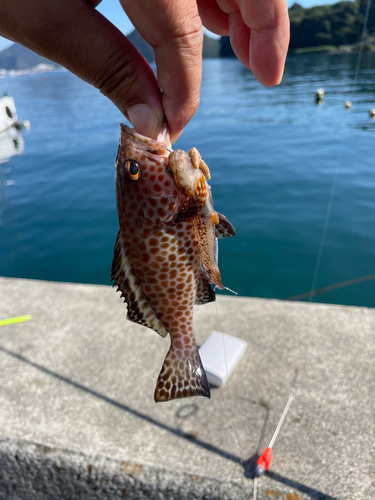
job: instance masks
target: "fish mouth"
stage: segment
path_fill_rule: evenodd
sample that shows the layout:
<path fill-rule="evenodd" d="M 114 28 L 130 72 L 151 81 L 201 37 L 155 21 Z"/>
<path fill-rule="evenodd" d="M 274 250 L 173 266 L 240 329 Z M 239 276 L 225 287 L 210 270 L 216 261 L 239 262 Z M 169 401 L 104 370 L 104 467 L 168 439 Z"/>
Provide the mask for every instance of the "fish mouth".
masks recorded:
<path fill-rule="evenodd" d="M 126 136 L 128 136 L 128 142 L 132 143 L 137 148 L 150 153 L 160 155 L 164 155 L 171 152 L 171 145 L 168 126 L 165 121 L 162 128 L 159 134 L 157 140 L 152 139 L 146 136 L 139 134 L 135 129 L 128 126 L 124 124 L 120 124 L 121 131 L 125 136 L 125 142 L 126 140 Z"/>
<path fill-rule="evenodd" d="M 157 140 L 157 141 L 162 142 L 166 145 L 168 150 L 171 152 L 172 150 L 172 145 L 171 145 L 169 129 L 167 122 L 164 120 L 162 128 L 158 135 Z"/>

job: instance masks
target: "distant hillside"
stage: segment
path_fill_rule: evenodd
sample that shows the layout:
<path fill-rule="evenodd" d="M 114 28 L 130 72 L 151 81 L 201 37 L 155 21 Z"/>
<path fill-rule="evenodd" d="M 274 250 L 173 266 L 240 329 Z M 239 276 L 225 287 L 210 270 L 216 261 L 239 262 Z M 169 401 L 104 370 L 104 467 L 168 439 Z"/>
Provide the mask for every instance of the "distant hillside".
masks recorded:
<path fill-rule="evenodd" d="M 0 69 L 11 70 L 26 70 L 31 69 L 41 64 L 49 64 L 59 68 L 57 64 L 45 58 L 40 56 L 32 51 L 26 48 L 19 44 L 15 43 L 8 48 L 0 52 Z"/>
<path fill-rule="evenodd" d="M 356 0 L 352 1 L 342 1 L 335 4 L 323 5 L 305 9 L 296 2 L 289 10 L 291 30 L 290 50 L 322 46 L 332 49 L 345 45 L 353 45 L 359 43 L 361 38 L 367 4 L 367 0 Z M 375 0 L 370 7 L 365 45 L 364 49 L 375 50 Z M 234 53 L 230 44 L 229 37 L 222 37 L 220 41 L 220 57 L 235 57 Z"/>
<path fill-rule="evenodd" d="M 136 47 L 149 62 L 154 62 L 154 53 L 152 48 L 141 36 L 135 29 L 127 37 L 130 42 Z M 205 35 L 204 34 L 203 47 L 203 58 L 214 58 L 219 57 L 220 53 L 220 40 L 211 38 Z"/>
<path fill-rule="evenodd" d="M 222 57 L 236 57 L 232 48 L 229 37 L 224 37 L 223 35 L 220 40 L 220 47 L 219 56 Z"/>
<path fill-rule="evenodd" d="M 11 70 L 26 70 L 31 69 L 41 64 L 49 64 L 59 68 L 57 64 L 45 58 L 40 56 L 19 44 L 15 43 L 8 48 L 0 52 L 0 69 Z M 134 31 L 127 36 L 130 42 L 133 43 L 146 59 L 147 61 L 152 62 L 154 61 L 154 53 L 152 48 L 141 36 L 135 29 Z M 209 58 L 218 57 L 220 50 L 220 40 L 210 38 L 205 35 L 203 45 L 203 58 Z"/>
<path fill-rule="evenodd" d="M 204 35 L 203 44 L 203 58 L 213 58 L 220 57 L 220 49 L 221 45 L 220 43 L 220 39 L 214 39 Z"/>
<path fill-rule="evenodd" d="M 317 6 L 305 9 L 296 2 L 289 10 L 289 14 L 291 26 L 291 36 L 290 49 L 321 46 L 335 46 L 355 44 L 360 42 L 368 0 L 356 0 L 352 1 L 342 1 L 335 4 Z M 371 35 L 375 35 L 375 2 L 372 2 L 369 15 L 367 29 L 367 40 L 370 45 L 366 48 L 371 48 Z"/>
<path fill-rule="evenodd" d="M 134 30 L 128 35 L 127 36 L 128 40 L 134 45 L 145 58 L 148 62 L 153 62 L 154 60 L 154 53 L 153 49 L 141 36 L 136 30 Z"/>

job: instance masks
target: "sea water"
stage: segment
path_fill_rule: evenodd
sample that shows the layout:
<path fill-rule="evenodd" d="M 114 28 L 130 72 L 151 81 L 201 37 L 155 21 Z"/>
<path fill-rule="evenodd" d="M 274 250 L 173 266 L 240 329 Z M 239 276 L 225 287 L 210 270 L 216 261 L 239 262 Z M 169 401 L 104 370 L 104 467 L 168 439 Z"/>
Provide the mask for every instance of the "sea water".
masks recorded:
<path fill-rule="evenodd" d="M 283 83 L 272 89 L 264 88 L 238 61 L 230 59 L 204 60 L 200 108 L 174 147 L 188 150 L 195 145 L 212 171 L 211 185 L 216 210 L 224 214 L 236 228 L 236 237 L 220 241 L 219 260 L 223 283 L 240 295 L 283 299 L 310 291 L 316 271 L 315 289 L 375 273 L 375 120 L 370 119 L 369 110 L 375 107 L 375 54 L 363 54 L 358 80 L 354 82 L 356 56 L 312 54 L 288 57 Z M 31 130 L 23 132 L 23 153 L 0 160 L 0 276 L 76 282 L 109 284 L 113 248 L 118 228 L 115 205 L 114 164 L 119 136 L 119 124 L 124 118 L 114 105 L 96 90 L 66 71 L 17 75 L 2 75 L 0 89 L 15 97 L 19 119 L 31 121 Z M 375 307 L 375 279 L 342 288 L 314 297 L 314 301 Z M 317 88 L 325 89 L 324 102 L 318 106 L 314 100 Z M 316 264 L 325 225 L 325 233 L 318 269 Z M 344 109 L 347 99 L 353 102 L 351 109 Z"/>

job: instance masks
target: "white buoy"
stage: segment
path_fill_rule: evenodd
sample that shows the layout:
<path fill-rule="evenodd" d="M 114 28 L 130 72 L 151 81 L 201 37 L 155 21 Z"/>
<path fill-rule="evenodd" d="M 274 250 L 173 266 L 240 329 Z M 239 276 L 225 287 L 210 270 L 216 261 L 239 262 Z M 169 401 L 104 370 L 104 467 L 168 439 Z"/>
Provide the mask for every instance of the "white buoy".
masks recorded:
<path fill-rule="evenodd" d="M 346 101 L 345 104 L 345 108 L 348 109 L 352 107 L 352 102 L 350 101 Z"/>
<path fill-rule="evenodd" d="M 324 89 L 320 88 L 316 90 L 316 102 L 318 103 L 322 103 L 324 97 L 325 91 L 324 93 Z"/>
<path fill-rule="evenodd" d="M 374 108 L 370 110 L 369 113 L 370 114 L 370 118 L 374 118 L 375 116 L 375 108 Z"/>

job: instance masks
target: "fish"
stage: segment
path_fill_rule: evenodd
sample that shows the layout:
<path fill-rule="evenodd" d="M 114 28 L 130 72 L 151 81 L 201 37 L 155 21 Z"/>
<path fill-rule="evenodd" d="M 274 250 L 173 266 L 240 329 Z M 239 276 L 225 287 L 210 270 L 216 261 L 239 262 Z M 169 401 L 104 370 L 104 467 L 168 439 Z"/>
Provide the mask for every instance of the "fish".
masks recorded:
<path fill-rule="evenodd" d="M 119 229 L 114 248 L 111 277 L 127 305 L 127 318 L 131 321 L 152 329 L 163 337 L 170 336 L 170 347 L 157 380 L 154 395 L 155 403 L 188 397 L 210 397 L 210 390 L 205 371 L 200 358 L 193 331 L 193 306 L 214 301 L 216 296 L 213 286 L 223 287 L 215 253 L 216 239 L 235 235 L 235 229 L 226 218 L 214 210 L 211 189 L 207 181 L 210 177 L 210 170 L 194 147 L 187 153 L 181 150 L 172 151 L 168 130 L 164 128 L 156 140 L 141 135 L 127 125 L 121 124 L 121 133 L 116 162 L 116 198 Z"/>

